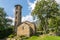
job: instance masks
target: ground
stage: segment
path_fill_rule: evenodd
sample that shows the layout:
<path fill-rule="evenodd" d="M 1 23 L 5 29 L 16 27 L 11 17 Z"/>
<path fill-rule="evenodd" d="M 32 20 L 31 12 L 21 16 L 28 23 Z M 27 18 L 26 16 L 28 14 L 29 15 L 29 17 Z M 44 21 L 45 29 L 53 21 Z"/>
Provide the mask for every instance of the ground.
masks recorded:
<path fill-rule="evenodd" d="M 20 40 L 60 40 L 60 36 L 54 36 L 45 34 L 43 35 L 38 36 L 40 35 L 38 35 L 32 36 L 28 38 L 29 37 L 16 37 L 9 39 L 11 38 L 6 39 L 9 40 L 14 40 L 12 39 L 17 40 L 15 39 Z"/>
<path fill-rule="evenodd" d="M 43 36 L 33 36 L 27 39 L 28 40 L 60 40 L 60 37 L 58 36 L 53 36 L 43 35 L 45 36 L 41 35 Z"/>

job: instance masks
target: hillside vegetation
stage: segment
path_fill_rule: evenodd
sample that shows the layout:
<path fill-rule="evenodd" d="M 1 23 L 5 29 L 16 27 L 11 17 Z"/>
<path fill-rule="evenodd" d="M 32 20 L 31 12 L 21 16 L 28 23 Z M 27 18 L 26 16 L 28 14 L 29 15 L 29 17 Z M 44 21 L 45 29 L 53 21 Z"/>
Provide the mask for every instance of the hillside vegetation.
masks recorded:
<path fill-rule="evenodd" d="M 58 36 L 52 36 L 45 35 L 41 36 L 33 36 L 27 39 L 28 40 L 60 40 L 60 37 Z"/>

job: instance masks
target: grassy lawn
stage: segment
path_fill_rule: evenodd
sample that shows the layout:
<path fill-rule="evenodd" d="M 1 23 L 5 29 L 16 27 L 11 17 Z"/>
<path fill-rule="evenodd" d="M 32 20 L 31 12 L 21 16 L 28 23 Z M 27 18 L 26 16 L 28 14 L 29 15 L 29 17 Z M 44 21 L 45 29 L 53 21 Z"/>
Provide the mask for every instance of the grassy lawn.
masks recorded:
<path fill-rule="evenodd" d="M 27 39 L 28 40 L 60 40 L 60 37 L 58 36 L 49 36 L 46 35 L 42 36 L 33 36 Z"/>

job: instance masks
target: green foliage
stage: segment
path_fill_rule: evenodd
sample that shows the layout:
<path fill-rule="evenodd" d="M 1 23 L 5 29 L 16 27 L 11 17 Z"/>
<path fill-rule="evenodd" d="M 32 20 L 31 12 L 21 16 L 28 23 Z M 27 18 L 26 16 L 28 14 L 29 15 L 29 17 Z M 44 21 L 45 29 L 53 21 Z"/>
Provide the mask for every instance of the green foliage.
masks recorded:
<path fill-rule="evenodd" d="M 2 31 L 2 27 L 3 29 L 6 24 L 6 20 L 5 22 L 6 18 L 5 20 L 6 14 L 3 8 L 0 8 L 0 28 Z"/>
<path fill-rule="evenodd" d="M 11 26 L 12 20 L 11 19 L 7 19 L 6 17 L 7 15 L 5 11 L 4 12 L 4 8 L 0 8 L 0 30 L 4 30 L 3 29 L 8 27 Z"/>
<path fill-rule="evenodd" d="M 8 36 L 8 38 L 12 38 L 16 36 L 15 34 L 12 34 Z"/>
<path fill-rule="evenodd" d="M 60 17 L 60 12 L 59 11 L 60 11 L 60 9 L 59 9 L 59 4 L 57 4 L 55 0 L 40 0 L 40 1 L 37 1 L 36 6 L 35 6 L 35 9 L 32 11 L 32 16 L 34 17 L 34 16 L 37 17 L 37 19 L 39 19 L 41 21 L 40 24 L 39 23 L 40 27 L 43 27 L 43 29 L 45 31 L 45 34 L 49 28 L 49 27 L 56 27 L 56 29 L 55 30 L 57 31 L 58 28 L 60 23 L 60 19 L 58 18 L 58 15 Z M 58 19 L 59 19 L 59 20 Z M 49 21 L 50 20 L 50 21 Z"/>
<path fill-rule="evenodd" d="M 9 35 L 13 33 L 13 29 L 11 28 L 6 28 L 8 29 L 0 30 L 0 39 L 8 37 Z"/>
<path fill-rule="evenodd" d="M 58 36 L 50 36 L 46 35 L 44 36 L 33 36 L 30 38 L 26 40 L 60 40 L 60 37 Z"/>
<path fill-rule="evenodd" d="M 25 40 L 29 38 L 23 35 L 22 36 L 18 36 L 17 40 L 19 39 L 20 40 Z"/>
<path fill-rule="evenodd" d="M 12 32 L 13 34 L 13 29 L 9 27 L 11 27 L 12 20 L 6 18 L 7 15 L 5 11 L 4 12 L 4 8 L 0 8 L 0 38 L 3 38 L 8 37 Z"/>

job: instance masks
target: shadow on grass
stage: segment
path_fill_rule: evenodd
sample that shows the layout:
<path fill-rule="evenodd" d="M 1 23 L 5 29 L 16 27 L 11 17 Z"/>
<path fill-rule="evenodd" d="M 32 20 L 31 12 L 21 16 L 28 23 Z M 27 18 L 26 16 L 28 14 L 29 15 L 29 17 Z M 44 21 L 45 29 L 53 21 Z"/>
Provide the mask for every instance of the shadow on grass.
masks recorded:
<path fill-rule="evenodd" d="M 42 32 L 36 32 L 36 34 L 32 36 L 39 36 L 43 34 L 43 32 Z"/>

